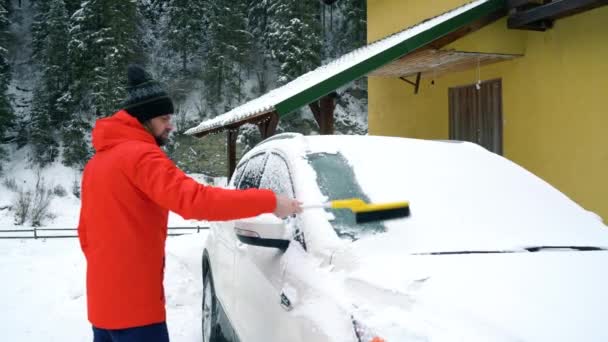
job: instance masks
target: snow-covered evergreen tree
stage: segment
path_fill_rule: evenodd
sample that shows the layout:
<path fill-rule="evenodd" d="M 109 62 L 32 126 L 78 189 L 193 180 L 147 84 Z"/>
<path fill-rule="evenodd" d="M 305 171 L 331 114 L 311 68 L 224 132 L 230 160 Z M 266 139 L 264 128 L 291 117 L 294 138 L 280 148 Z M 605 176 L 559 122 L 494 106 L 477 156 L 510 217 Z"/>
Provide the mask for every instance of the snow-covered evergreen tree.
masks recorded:
<path fill-rule="evenodd" d="M 0 144 L 4 143 L 6 131 L 12 127 L 14 119 L 14 114 L 7 94 L 7 90 L 11 79 L 10 68 L 8 57 L 8 48 L 9 30 L 10 23 L 8 18 L 10 1 L 2 1 L 0 4 Z M 4 158 L 6 151 L 0 147 L 0 160 Z"/>
<path fill-rule="evenodd" d="M 32 146 L 33 155 L 31 160 L 38 166 L 43 167 L 53 162 L 58 155 L 58 145 L 54 136 L 55 126 L 53 126 L 49 108 L 50 99 L 49 98 L 50 94 L 45 88 L 43 84 L 39 84 L 34 93 L 34 98 L 31 111 L 30 134 L 29 141 Z"/>
<path fill-rule="evenodd" d="M 126 67 L 134 57 L 134 49 L 137 44 L 137 14 L 134 0 L 123 1 L 117 0 L 88 0 L 81 3 L 80 9 L 75 12 L 71 18 L 69 50 L 73 79 L 70 97 L 75 101 L 75 111 L 94 111 L 97 116 L 109 115 L 116 109 L 125 95 L 124 87 L 126 83 Z"/>
<path fill-rule="evenodd" d="M 38 0 L 33 3 L 34 15 L 31 29 L 32 33 L 32 54 L 34 61 L 41 64 L 43 59 L 43 52 L 45 48 L 47 31 L 46 29 L 46 25 L 52 0 Z"/>
<path fill-rule="evenodd" d="M 220 111 L 243 102 L 243 87 L 246 68 L 249 59 L 252 36 L 247 27 L 247 2 L 240 0 L 236 1 L 224 0 L 208 0 L 208 4 L 206 14 L 209 24 L 207 28 L 207 42 L 205 52 L 205 63 L 203 77 L 206 83 L 206 101 L 212 108 L 219 104 L 224 104 L 224 108 L 220 108 Z"/>
<path fill-rule="evenodd" d="M 87 137 L 90 137 L 92 127 L 85 119 L 74 114 L 69 120 L 65 122 L 61 130 L 62 134 L 63 146 L 62 154 L 63 158 L 63 164 L 67 166 L 73 166 L 82 169 L 92 154 L 92 151 L 89 145 Z"/>
<path fill-rule="evenodd" d="M 63 97 L 68 88 L 70 80 L 68 76 L 69 67 L 68 52 L 68 14 L 63 0 L 54 0 L 51 4 L 47 17 L 46 26 L 46 41 L 43 56 L 43 74 L 41 82 L 44 90 L 49 95 L 47 100 L 50 122 L 52 127 L 57 127 L 67 119 L 68 113 L 62 110 L 58 104 L 58 100 Z"/>
<path fill-rule="evenodd" d="M 127 65 L 135 59 L 135 50 L 138 45 L 137 27 L 138 21 L 135 0 L 122 1 L 118 0 L 89 0 L 82 2 L 80 7 L 72 16 L 70 21 L 68 50 L 70 63 L 70 84 L 69 89 L 60 100 L 60 108 L 69 113 L 69 117 L 64 123 L 62 133 L 64 148 L 64 164 L 69 165 L 82 165 L 90 154 L 86 138 L 89 134 L 90 124 L 94 117 L 110 115 L 120 107 L 120 102 L 125 98 L 126 72 Z"/>
<path fill-rule="evenodd" d="M 366 0 L 342 0 L 337 3 L 341 10 L 342 18 L 341 22 L 338 27 L 339 33 L 337 43 L 339 49 L 338 53 L 341 55 L 349 52 L 366 44 L 367 29 L 366 18 Z"/>
<path fill-rule="evenodd" d="M 316 1 L 284 0 L 268 0 L 269 6 L 270 24 L 268 37 L 272 56 L 276 59 L 280 67 L 278 82 L 284 84 L 313 69 L 320 65 L 321 59 L 321 48 L 320 3 Z"/>
<path fill-rule="evenodd" d="M 268 91 L 272 86 L 269 71 L 274 66 L 270 47 L 269 28 L 269 5 L 268 0 L 249 0 L 248 9 L 249 7 L 248 18 L 248 29 L 252 36 L 251 65 L 248 69 L 254 71 L 257 83 L 257 89 L 254 89 L 254 94 L 258 96 L 262 95 Z"/>
<path fill-rule="evenodd" d="M 192 57 L 201 50 L 205 35 L 205 0 L 171 0 L 168 7 L 168 17 L 166 31 L 167 29 L 168 46 L 179 56 L 182 66 L 182 72 L 186 73 Z"/>

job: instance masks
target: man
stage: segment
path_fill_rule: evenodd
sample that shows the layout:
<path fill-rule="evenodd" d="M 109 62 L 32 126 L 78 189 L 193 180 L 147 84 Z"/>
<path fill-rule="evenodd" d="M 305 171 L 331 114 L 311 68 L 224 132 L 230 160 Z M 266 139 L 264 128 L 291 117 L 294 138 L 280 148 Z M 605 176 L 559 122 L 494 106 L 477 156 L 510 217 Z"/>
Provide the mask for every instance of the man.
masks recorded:
<path fill-rule="evenodd" d="M 87 295 L 88 317 L 93 326 L 94 342 L 168 342 L 163 284 L 164 270 L 164 250 L 167 233 L 168 210 L 173 211 L 188 219 L 209 220 L 229 220 L 255 216 L 264 213 L 274 213 L 278 216 L 285 217 L 301 211 L 300 203 L 292 199 L 276 195 L 270 190 L 251 189 L 247 190 L 230 190 L 201 185 L 187 176 L 170 161 L 159 146 L 165 144 L 173 127 L 170 121 L 174 106 L 163 87 L 138 66 L 133 65 L 128 68 L 128 97 L 122 109 L 110 117 L 98 120 L 93 130 L 92 140 L 96 153 L 85 167 L 82 182 L 82 201 L 78 230 L 80 243 L 87 262 Z"/>

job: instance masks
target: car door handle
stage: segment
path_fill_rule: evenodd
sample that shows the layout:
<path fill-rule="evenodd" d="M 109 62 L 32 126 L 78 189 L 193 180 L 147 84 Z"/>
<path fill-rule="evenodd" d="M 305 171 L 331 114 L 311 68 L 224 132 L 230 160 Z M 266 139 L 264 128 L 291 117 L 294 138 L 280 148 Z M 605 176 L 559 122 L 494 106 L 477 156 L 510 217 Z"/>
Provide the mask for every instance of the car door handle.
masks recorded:
<path fill-rule="evenodd" d="M 292 310 L 292 306 L 291 302 L 284 292 L 281 292 L 280 297 L 280 304 L 283 309 L 287 311 L 291 311 Z"/>

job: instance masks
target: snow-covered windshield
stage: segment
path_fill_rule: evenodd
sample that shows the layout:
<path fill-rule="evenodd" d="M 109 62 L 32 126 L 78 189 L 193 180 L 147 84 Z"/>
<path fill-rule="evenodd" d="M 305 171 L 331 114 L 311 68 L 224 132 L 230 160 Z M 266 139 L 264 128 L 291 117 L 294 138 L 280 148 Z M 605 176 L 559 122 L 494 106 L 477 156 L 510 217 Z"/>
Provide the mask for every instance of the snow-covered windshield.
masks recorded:
<path fill-rule="evenodd" d="M 316 177 L 317 183 L 323 195 L 332 200 L 354 198 L 360 198 L 369 203 L 369 198 L 359 184 L 351 167 L 345 157 L 340 153 L 313 153 L 306 156 L 309 163 L 313 168 L 316 173 Z M 342 209 L 339 210 L 329 209 L 335 218 L 331 222 L 333 227 L 338 235 L 342 238 L 356 240 L 365 235 L 378 233 L 386 230 L 385 226 L 380 222 L 373 222 L 361 224 L 356 224 L 354 215 L 351 211 Z"/>

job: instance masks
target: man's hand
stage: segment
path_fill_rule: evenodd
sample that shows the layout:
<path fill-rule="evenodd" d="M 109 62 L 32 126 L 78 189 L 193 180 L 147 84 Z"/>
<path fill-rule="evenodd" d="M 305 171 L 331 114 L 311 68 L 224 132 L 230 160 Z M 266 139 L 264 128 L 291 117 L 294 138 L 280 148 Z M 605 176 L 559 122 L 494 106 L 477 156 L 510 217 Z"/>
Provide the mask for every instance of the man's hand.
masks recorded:
<path fill-rule="evenodd" d="M 280 195 L 276 195 L 276 201 L 277 205 L 274 212 L 275 215 L 281 218 L 284 218 L 291 215 L 302 212 L 301 203 L 298 201 L 285 196 Z"/>

